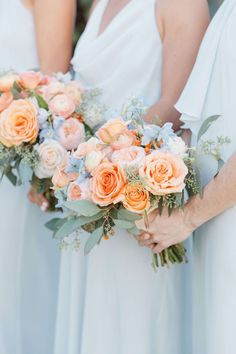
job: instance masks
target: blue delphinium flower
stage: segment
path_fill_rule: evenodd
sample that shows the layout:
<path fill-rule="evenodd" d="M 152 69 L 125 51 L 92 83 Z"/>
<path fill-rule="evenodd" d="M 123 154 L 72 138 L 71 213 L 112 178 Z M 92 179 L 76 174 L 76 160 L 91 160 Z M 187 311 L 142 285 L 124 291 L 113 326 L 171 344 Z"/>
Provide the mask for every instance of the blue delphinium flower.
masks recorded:
<path fill-rule="evenodd" d="M 65 171 L 67 173 L 73 173 L 75 172 L 82 173 L 82 172 L 84 168 L 84 159 L 78 159 L 72 156 L 70 156 L 68 160 L 68 165 Z"/>
<path fill-rule="evenodd" d="M 49 115 L 50 117 L 50 112 L 49 112 L 46 110 L 42 108 L 40 108 L 38 112 L 38 118 L 37 116 L 38 120 L 40 129 L 47 128 L 48 126 L 48 120 L 47 122 Z"/>

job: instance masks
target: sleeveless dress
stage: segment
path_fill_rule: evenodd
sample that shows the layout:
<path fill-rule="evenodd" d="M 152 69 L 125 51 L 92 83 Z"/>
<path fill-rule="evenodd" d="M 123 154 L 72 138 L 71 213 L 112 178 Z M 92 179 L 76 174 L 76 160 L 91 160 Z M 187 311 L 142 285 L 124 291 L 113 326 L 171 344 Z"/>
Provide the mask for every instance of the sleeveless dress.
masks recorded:
<path fill-rule="evenodd" d="M 236 212 L 236 208 L 231 208 L 202 226 L 195 232 L 194 245 L 193 281 L 194 279 L 193 296 L 194 319 L 193 324 L 193 354 L 200 354 L 235 354 L 236 302 Z M 193 145 L 196 140 L 196 136 L 202 123 L 207 117 L 217 114 L 221 115 L 220 119 L 212 125 L 203 139 L 215 139 L 218 135 L 228 136 L 231 140 L 231 144 L 224 147 L 223 158 L 225 162 L 236 150 L 236 108 L 235 104 L 236 100 L 235 84 L 236 80 L 236 0 L 226 0 L 219 10 L 212 22 L 202 44 L 197 61 L 185 90 L 176 107 L 183 114 L 182 119 L 185 123 L 185 127 L 191 129 L 193 133 Z M 201 173 L 206 183 L 212 179 L 216 171 L 210 167 L 209 161 L 202 165 Z"/>
<path fill-rule="evenodd" d="M 156 274 L 151 267 L 151 252 L 146 248 L 141 248 L 133 237 L 123 231 L 117 231 L 114 237 L 94 249 L 88 257 L 83 256 L 83 244 L 88 235 L 81 235 L 81 251 L 64 251 L 62 257 L 59 296 L 55 354 L 190 354 L 189 347 L 185 340 L 190 341 L 190 334 L 186 327 L 186 313 L 190 314 L 185 293 L 185 278 L 189 265 L 159 269 Z M 103 33 L 98 35 L 100 25 L 108 0 L 101 0 L 96 7 L 78 44 L 72 61 L 78 80 L 86 87 L 98 87 L 102 89 L 101 101 L 118 113 L 123 103 L 134 94 L 144 97 L 146 104 L 150 106 L 159 99 L 161 91 L 162 67 L 162 44 L 155 17 L 156 0 L 131 0 L 118 14 Z"/>
<path fill-rule="evenodd" d="M 55 318 L 55 301 L 57 290 L 57 280 L 58 256 L 50 234 L 45 232 L 44 223 L 46 218 L 40 210 L 29 202 L 27 198 L 28 187 L 13 187 L 5 178 L 0 184 L 0 354 L 34 354 L 51 353 L 54 333 L 53 331 Z M 11 70 L 20 71 L 39 67 L 36 45 L 33 18 L 30 13 L 19 0 L 0 0 L 0 46 L 1 50 L 0 61 L 0 72 Z"/>

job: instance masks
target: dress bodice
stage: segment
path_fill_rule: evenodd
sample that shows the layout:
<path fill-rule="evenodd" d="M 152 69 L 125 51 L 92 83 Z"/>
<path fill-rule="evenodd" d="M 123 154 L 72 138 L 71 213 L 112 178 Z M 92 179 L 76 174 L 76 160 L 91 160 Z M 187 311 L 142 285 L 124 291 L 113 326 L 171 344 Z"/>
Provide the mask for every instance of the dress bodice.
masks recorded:
<path fill-rule="evenodd" d="M 33 18 L 30 12 L 26 9 L 21 0 L 0 0 L 0 46 L 1 50 L 0 61 L 0 72 L 5 71 L 10 69 L 19 70 L 38 68 L 38 58 L 36 46 L 35 33 Z"/>
<path fill-rule="evenodd" d="M 160 97 L 162 74 L 162 44 L 156 21 L 155 12 L 156 0 L 131 0 L 115 17 L 102 34 L 99 34 L 100 25 L 105 11 L 108 4 L 108 0 L 100 0 L 93 12 L 84 33 L 78 43 L 72 63 L 77 74 L 77 78 L 86 87 L 99 87 L 102 91 L 101 100 L 107 105 L 113 109 L 119 110 L 122 104 L 133 95 L 143 97 L 147 106 L 151 105 Z"/>

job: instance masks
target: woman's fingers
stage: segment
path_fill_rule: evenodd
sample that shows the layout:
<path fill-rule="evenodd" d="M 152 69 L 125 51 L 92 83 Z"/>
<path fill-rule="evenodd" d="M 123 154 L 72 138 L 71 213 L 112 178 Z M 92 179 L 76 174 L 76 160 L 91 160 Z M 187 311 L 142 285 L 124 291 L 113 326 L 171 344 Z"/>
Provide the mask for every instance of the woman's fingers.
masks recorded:
<path fill-rule="evenodd" d="M 49 205 L 48 201 L 47 200 L 43 195 L 44 194 L 38 194 L 33 188 L 29 191 L 28 196 L 28 198 L 31 202 L 35 204 L 39 207 L 40 207 L 42 211 L 46 211 L 48 209 Z"/>

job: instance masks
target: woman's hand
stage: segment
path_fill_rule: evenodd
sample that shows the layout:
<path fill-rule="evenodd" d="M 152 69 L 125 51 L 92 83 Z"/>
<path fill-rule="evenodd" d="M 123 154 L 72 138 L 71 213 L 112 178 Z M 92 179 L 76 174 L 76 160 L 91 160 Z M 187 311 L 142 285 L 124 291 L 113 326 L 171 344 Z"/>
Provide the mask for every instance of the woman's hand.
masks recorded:
<path fill-rule="evenodd" d="M 150 214 L 148 218 L 148 222 L 140 221 L 136 222 L 137 227 L 142 231 L 138 239 L 140 245 L 148 247 L 152 249 L 156 253 L 160 253 L 165 249 L 171 246 L 182 242 L 188 238 L 194 230 L 195 228 L 188 220 L 184 211 L 180 209 L 174 210 L 170 217 L 167 210 L 165 209 L 160 217 L 158 211 L 155 211 Z"/>
<path fill-rule="evenodd" d="M 41 194 L 37 193 L 37 191 L 32 187 L 29 192 L 28 195 L 28 199 L 33 203 L 40 207 L 40 209 L 44 212 L 46 212 L 49 206 L 49 204 L 46 198 Z"/>

